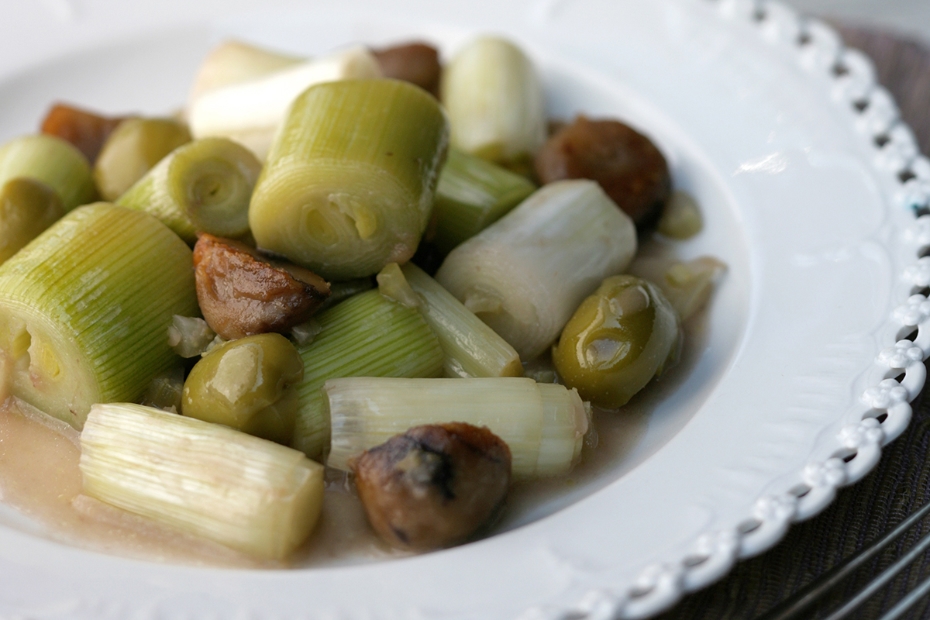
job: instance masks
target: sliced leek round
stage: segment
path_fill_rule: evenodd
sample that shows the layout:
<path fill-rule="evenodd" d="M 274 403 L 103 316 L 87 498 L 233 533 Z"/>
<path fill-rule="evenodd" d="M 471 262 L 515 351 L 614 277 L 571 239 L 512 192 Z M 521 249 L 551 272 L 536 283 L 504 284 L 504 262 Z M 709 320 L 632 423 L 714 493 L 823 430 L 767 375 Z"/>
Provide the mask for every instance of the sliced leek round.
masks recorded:
<path fill-rule="evenodd" d="M 282 255 L 328 279 L 341 280 L 375 274 L 390 262 L 404 263 L 413 256 L 429 218 L 439 170 L 445 157 L 449 128 L 444 113 L 435 99 L 421 89 L 401 81 L 381 79 L 332 82 L 312 87 L 296 99 L 277 137 L 255 189 L 249 211 L 251 230 L 260 248 Z"/>
<path fill-rule="evenodd" d="M 134 401 L 141 397 L 154 376 L 172 367 L 179 359 L 169 345 L 167 334 L 173 315 L 189 316 L 198 314 L 190 249 L 170 230 L 148 214 L 100 202 L 73 210 L 0 267 L 0 353 L 7 393 L 80 429 L 93 402 Z"/>

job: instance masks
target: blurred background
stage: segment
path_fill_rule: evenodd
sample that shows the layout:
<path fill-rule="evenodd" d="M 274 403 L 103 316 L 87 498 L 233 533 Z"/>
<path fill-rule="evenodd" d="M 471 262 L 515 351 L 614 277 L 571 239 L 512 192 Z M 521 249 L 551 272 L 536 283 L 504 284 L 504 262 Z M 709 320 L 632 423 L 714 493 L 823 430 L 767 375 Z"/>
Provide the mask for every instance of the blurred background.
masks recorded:
<path fill-rule="evenodd" d="M 930 0 L 782 0 L 787 4 L 802 12 L 827 17 L 853 25 L 870 25 L 894 30 L 900 33 L 921 39 L 930 45 Z"/>

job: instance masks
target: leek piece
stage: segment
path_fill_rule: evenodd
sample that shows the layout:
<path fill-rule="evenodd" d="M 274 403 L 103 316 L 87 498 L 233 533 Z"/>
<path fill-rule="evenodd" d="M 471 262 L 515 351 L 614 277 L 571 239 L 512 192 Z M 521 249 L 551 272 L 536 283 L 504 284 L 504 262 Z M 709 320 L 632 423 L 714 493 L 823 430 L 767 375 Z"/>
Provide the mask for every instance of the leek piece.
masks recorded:
<path fill-rule="evenodd" d="M 452 129 L 451 143 L 453 147 L 485 159 L 520 169 L 531 168 L 533 158 L 546 139 L 547 122 L 542 87 L 532 63 L 521 50 L 509 41 L 493 37 L 484 37 L 475 40 L 460 50 L 445 67 L 441 85 L 441 99 L 448 112 Z"/>
<path fill-rule="evenodd" d="M 121 196 L 161 160 L 173 150 L 191 140 L 191 135 L 187 127 L 176 120 L 164 118 L 129 118 L 120 123 L 106 140 L 94 165 L 93 177 L 101 196 L 108 201 L 115 201 Z"/>
<path fill-rule="evenodd" d="M 18 177 L 8 181 L 0 187 L 0 263 L 4 262 L 65 214 L 61 201 L 57 193 L 45 183 L 28 177 Z"/>
<path fill-rule="evenodd" d="M 261 558 L 282 560 L 306 539 L 318 521 L 324 493 L 323 466 L 309 460 L 298 451 L 215 424 L 133 404 L 99 404 L 93 406 L 81 436 L 81 468 L 84 494 L 194 535 L 201 536 Z"/>
<path fill-rule="evenodd" d="M 536 186 L 526 178 L 485 160 L 464 153 L 455 149 L 450 149 L 448 159 L 439 177 L 433 214 L 436 219 L 436 232 L 432 242 L 444 254 L 499 219 L 535 191 Z"/>
<path fill-rule="evenodd" d="M 96 193 L 90 167 L 86 158 L 79 150 L 64 140 L 50 135 L 40 134 L 16 138 L 0 147 L 0 187 L 16 177 L 28 177 L 44 183 L 54 190 L 60 199 L 66 212 L 93 200 Z"/>
<path fill-rule="evenodd" d="M 450 293 L 432 278 L 412 263 L 408 263 L 402 270 L 409 284 L 422 300 L 421 311 L 427 322 L 436 334 L 443 349 L 445 357 L 444 366 L 446 377 L 482 377 L 523 376 L 523 366 L 515 349 L 470 311 Z"/>
<path fill-rule="evenodd" d="M 487 427 L 508 444 L 512 454 L 513 478 L 522 479 L 568 472 L 574 463 L 574 444 L 586 433 L 588 424 L 583 404 L 577 394 L 560 385 L 540 385 L 528 378 L 415 379 L 355 377 L 328 380 L 323 389 L 332 427 L 332 442 L 326 465 L 340 469 L 349 469 L 352 459 L 363 452 L 414 426 L 458 422 Z"/>
<path fill-rule="evenodd" d="M 727 268 L 726 264 L 713 257 L 703 256 L 686 262 L 648 257 L 637 258 L 630 266 L 630 273 L 650 281 L 658 285 L 683 322 L 701 310 L 707 303 L 718 281 Z"/>
<path fill-rule="evenodd" d="M 435 279 L 514 347 L 524 361 L 533 360 L 554 341 L 581 301 L 595 290 L 605 277 L 623 272 L 633 258 L 637 246 L 636 229 L 630 218 L 619 209 L 594 181 L 572 180 L 552 183 L 545 186 L 500 220 L 452 251 L 438 271 Z"/>
<path fill-rule="evenodd" d="M 227 40 L 214 47 L 203 60 L 196 76 L 189 99 L 190 102 L 196 101 L 199 97 L 208 92 L 222 87 L 248 81 L 281 70 L 299 63 L 304 59 L 299 57 L 278 53 L 237 40 Z"/>
<path fill-rule="evenodd" d="M 249 202 L 262 165 L 248 149 L 226 138 L 203 138 L 180 146 L 162 160 L 118 199 L 117 204 L 150 213 L 167 225 L 189 244 L 196 243 L 196 232 L 207 232 L 221 237 L 240 238 L 249 233 L 248 220 Z"/>
<path fill-rule="evenodd" d="M 0 266 L 0 352 L 7 389 L 17 398 L 80 429 L 93 402 L 138 401 L 155 375 L 175 365 L 179 359 L 169 345 L 166 333 L 174 315 L 193 315 L 198 313 L 190 249 L 166 227 L 147 214 L 99 202 L 75 209 Z"/>
<path fill-rule="evenodd" d="M 347 50 L 297 64 L 255 79 L 226 86 L 204 94 L 192 102 L 187 114 L 194 137 L 220 136 L 232 139 L 250 148 L 261 161 L 266 157 L 280 125 L 284 122 L 290 106 L 299 95 L 313 85 L 341 80 L 379 78 L 381 72 L 377 61 L 370 51 L 362 47 L 355 47 Z"/>
<path fill-rule="evenodd" d="M 430 215 L 437 178 L 447 150 L 448 123 L 437 101 L 420 88 L 397 80 L 357 80 L 322 84 L 309 89 L 296 100 L 280 132 L 256 186 L 249 212 L 251 229 L 259 247 L 284 256 L 332 281 L 373 275 L 392 262 L 403 263 L 413 256 Z"/>
<path fill-rule="evenodd" d="M 330 438 L 330 423 L 326 416 L 321 389 L 326 380 L 339 377 L 362 376 L 387 377 L 436 377 L 442 374 L 443 353 L 438 341 L 419 312 L 387 299 L 375 289 L 355 296 L 314 317 L 322 329 L 310 344 L 297 347 L 305 367 L 304 381 L 298 386 L 299 407 L 292 446 L 314 458 L 322 454 Z"/>

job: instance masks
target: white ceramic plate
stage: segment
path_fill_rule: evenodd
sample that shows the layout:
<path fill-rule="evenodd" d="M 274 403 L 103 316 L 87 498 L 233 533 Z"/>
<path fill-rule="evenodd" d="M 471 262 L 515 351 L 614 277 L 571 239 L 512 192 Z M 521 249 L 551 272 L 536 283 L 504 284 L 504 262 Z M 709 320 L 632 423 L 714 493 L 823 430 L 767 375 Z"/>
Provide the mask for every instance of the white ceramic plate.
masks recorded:
<path fill-rule="evenodd" d="M 875 86 L 870 64 L 819 22 L 804 22 L 780 5 L 734 0 L 580 0 L 433 2 L 359 2 L 218 0 L 131 3 L 114 0 L 46 0 L 9 6 L 0 27 L 0 141 L 33 130 L 51 101 L 63 100 L 102 110 L 165 113 L 182 104 L 198 62 L 211 45 L 229 35 L 311 55 L 352 42 L 379 44 L 417 36 L 434 41 L 447 52 L 475 33 L 502 32 L 522 43 L 543 72 L 553 114 L 565 117 L 578 112 L 623 117 L 655 137 L 671 162 L 676 185 L 697 195 L 707 215 L 706 233 L 679 248 L 684 256 L 713 253 L 731 265 L 681 380 L 643 400 L 651 415 L 631 449 L 572 492 L 512 519 L 510 531 L 457 549 L 386 562 L 280 571 L 214 570 L 132 561 L 79 550 L 31 533 L 7 512 L 0 512 L 0 617 L 59 618 L 603 618 L 648 616 L 724 574 L 738 558 L 758 553 L 778 541 L 792 522 L 812 516 L 832 500 L 837 486 L 857 480 L 876 463 L 882 445 L 906 428 L 912 399 L 922 387 L 930 333 L 896 344 L 930 318 L 930 302 L 910 295 L 930 285 L 930 259 L 917 259 L 930 243 L 930 225 L 913 213 L 930 195 L 930 169 L 885 91 Z"/>

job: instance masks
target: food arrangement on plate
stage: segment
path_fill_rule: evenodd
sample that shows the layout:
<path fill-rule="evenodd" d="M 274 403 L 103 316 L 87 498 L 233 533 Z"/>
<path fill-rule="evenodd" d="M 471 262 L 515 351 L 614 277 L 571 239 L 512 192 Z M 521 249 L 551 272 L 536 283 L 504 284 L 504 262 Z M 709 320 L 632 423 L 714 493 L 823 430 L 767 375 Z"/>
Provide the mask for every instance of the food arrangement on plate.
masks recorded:
<path fill-rule="evenodd" d="M 700 211 L 691 198 L 673 190 L 666 160 L 650 139 L 616 118 L 550 121 L 532 61 L 510 41 L 486 36 L 464 45 L 443 68 L 436 49 L 418 42 L 373 51 L 359 46 L 307 61 L 232 41 L 218 46 L 205 60 L 182 118 L 107 117 L 59 104 L 47 116 L 40 133 L 0 145 L 3 263 L 0 267 L 0 346 L 8 407 L 37 409 L 80 430 L 83 495 L 265 560 L 285 560 L 312 535 L 329 485 L 357 495 L 372 527 L 392 548 L 421 551 L 459 544 L 489 530 L 505 508 L 510 484 L 567 475 L 584 456 L 586 435 L 600 416 L 617 416 L 636 393 L 675 364 L 683 343 L 683 324 L 704 306 L 725 266 L 709 256 L 688 262 L 636 258 L 637 245 L 654 234 L 677 240 L 700 234 Z"/>

